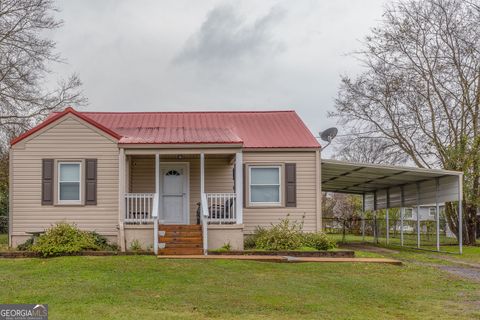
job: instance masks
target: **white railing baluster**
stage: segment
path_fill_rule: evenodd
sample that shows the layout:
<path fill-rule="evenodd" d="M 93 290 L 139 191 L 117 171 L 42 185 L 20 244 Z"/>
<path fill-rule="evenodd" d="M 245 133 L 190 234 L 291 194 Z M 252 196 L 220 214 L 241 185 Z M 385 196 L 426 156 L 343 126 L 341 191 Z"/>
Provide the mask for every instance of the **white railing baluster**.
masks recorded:
<path fill-rule="evenodd" d="M 208 215 L 206 218 L 208 223 L 217 224 L 232 224 L 236 223 L 236 208 L 238 204 L 235 193 L 206 193 L 204 200 Z M 125 200 L 126 207 L 125 218 L 125 222 L 138 224 L 153 223 L 154 197 L 155 193 L 125 193 Z"/>
<path fill-rule="evenodd" d="M 128 223 L 140 224 L 151 223 L 153 222 L 153 203 L 154 193 L 126 193 L 125 196 L 126 211 L 125 214 L 125 222 Z"/>
<path fill-rule="evenodd" d="M 208 207 L 209 213 L 208 218 L 208 222 L 212 224 L 229 224 L 236 223 L 236 193 L 205 193 L 205 200 Z"/>

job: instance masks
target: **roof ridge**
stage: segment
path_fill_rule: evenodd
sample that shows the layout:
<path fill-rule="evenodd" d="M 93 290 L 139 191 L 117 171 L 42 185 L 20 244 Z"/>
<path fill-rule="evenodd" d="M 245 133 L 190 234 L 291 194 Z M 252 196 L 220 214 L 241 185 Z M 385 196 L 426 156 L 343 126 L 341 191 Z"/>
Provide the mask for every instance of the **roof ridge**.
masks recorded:
<path fill-rule="evenodd" d="M 76 112 L 87 114 L 158 114 L 162 113 L 177 114 L 192 114 L 197 113 L 195 114 L 216 113 L 296 113 L 295 110 L 290 109 L 288 110 L 265 110 L 261 111 L 257 110 L 251 111 L 244 110 L 228 111 L 222 110 L 224 111 L 213 111 L 215 110 L 207 111 L 78 111 Z"/>

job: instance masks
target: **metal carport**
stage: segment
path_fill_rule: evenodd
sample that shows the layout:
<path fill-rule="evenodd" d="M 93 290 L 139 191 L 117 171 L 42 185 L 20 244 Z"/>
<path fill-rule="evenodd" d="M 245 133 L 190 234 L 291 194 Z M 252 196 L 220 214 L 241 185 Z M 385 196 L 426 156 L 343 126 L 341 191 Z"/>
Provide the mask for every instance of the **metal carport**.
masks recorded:
<path fill-rule="evenodd" d="M 400 208 L 401 221 L 402 225 L 401 234 L 402 240 L 401 245 L 403 245 L 403 219 L 405 207 L 417 207 L 417 248 L 420 248 L 420 219 L 418 214 L 421 205 L 436 204 L 436 237 L 437 251 L 440 251 L 439 230 L 439 203 L 454 201 L 458 201 L 459 235 L 458 233 L 459 250 L 462 254 L 462 216 L 463 176 L 462 172 L 433 169 L 358 163 L 321 159 L 321 168 L 322 191 L 363 195 L 362 231 L 364 234 L 364 214 L 366 210 L 375 211 L 381 209 L 386 209 L 386 217 L 387 225 L 386 240 L 388 244 L 389 236 L 388 212 L 390 208 Z"/>

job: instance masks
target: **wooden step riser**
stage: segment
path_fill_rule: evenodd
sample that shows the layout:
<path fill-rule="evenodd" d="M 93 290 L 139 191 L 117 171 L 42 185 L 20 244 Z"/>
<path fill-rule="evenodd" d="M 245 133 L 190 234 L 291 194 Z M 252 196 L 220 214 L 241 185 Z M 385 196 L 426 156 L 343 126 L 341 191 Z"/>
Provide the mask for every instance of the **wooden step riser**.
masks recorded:
<path fill-rule="evenodd" d="M 169 248 L 171 249 L 166 248 L 164 249 L 159 250 L 159 255 L 199 255 L 203 254 L 203 250 L 202 249 L 190 248 Z"/>
<path fill-rule="evenodd" d="M 202 238 L 198 237 L 186 237 L 159 237 L 159 242 L 166 243 L 193 243 L 195 244 L 202 243 Z"/>
<path fill-rule="evenodd" d="M 159 230 L 172 231 L 200 231 L 202 230 L 202 226 L 200 225 L 159 225 Z"/>
<path fill-rule="evenodd" d="M 201 248 L 203 247 L 202 243 L 165 243 L 165 248 Z"/>
<path fill-rule="evenodd" d="M 189 231 L 190 232 L 182 231 L 167 231 L 163 233 L 161 232 L 164 230 L 160 230 L 159 232 L 159 236 L 166 237 L 184 237 L 186 238 L 191 237 L 195 238 L 202 237 L 202 232 L 198 232 L 198 231 L 193 232 Z"/>

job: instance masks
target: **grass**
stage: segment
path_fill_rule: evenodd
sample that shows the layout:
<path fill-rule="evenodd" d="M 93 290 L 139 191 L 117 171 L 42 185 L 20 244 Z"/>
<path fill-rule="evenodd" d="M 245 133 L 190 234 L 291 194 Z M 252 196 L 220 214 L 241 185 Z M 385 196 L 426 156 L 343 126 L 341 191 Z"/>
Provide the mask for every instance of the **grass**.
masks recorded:
<path fill-rule="evenodd" d="M 415 249 L 416 245 L 416 242 L 405 242 L 405 247 L 401 247 L 397 238 L 390 238 L 390 244 L 386 245 L 386 238 L 379 238 L 378 246 L 391 249 L 403 253 L 398 257 L 417 259 L 424 262 L 432 262 L 432 258 L 435 263 L 448 264 L 450 260 L 460 262 L 476 263 L 480 264 L 480 247 L 477 241 L 477 246 L 463 246 L 463 254 L 459 255 L 459 249 L 458 244 L 451 244 L 451 237 L 447 243 L 447 241 L 441 242 L 440 252 L 427 252 Z M 348 234 L 345 243 L 359 243 L 364 242 L 373 244 L 374 238 L 366 235 L 365 240 L 360 236 Z M 376 257 L 378 255 L 367 252 L 356 251 L 356 257 Z M 425 244 L 421 240 L 421 249 L 436 251 L 436 245 Z M 342 238 L 342 234 L 328 234 L 329 238 L 337 242 L 341 242 Z"/>
<path fill-rule="evenodd" d="M 218 318 L 249 319 L 360 319 L 465 319 L 480 318 L 478 284 L 458 279 L 433 268 L 409 263 L 402 267 L 376 264 L 287 264 L 244 261 L 229 261 L 159 260 L 151 256 L 125 256 L 121 257 L 67 257 L 48 259 L 32 259 L 0 260 L 0 302 L 5 303 L 49 303 L 50 319 L 74 318 L 79 319 L 129 319 L 133 318 L 192 319 Z"/>
<path fill-rule="evenodd" d="M 436 240 L 435 235 L 429 235 L 428 237 L 422 233 L 420 243 L 424 246 L 436 246 Z M 417 240 L 417 235 L 412 233 L 404 233 L 404 245 L 412 246 L 416 246 Z M 447 237 L 441 234 L 440 239 L 440 244 L 444 246 L 450 246 L 454 245 L 458 243 L 456 238 Z M 345 242 L 363 242 L 363 237 L 360 235 L 347 234 L 345 238 Z M 399 233 L 395 235 L 391 234 L 389 239 L 390 243 L 400 245 L 401 241 Z M 329 238 L 333 240 L 338 242 L 342 241 L 342 234 L 328 234 Z M 385 234 L 378 237 L 380 243 L 385 243 L 386 239 Z M 373 236 L 366 236 L 364 241 L 369 242 L 373 242 L 374 239 Z"/>

